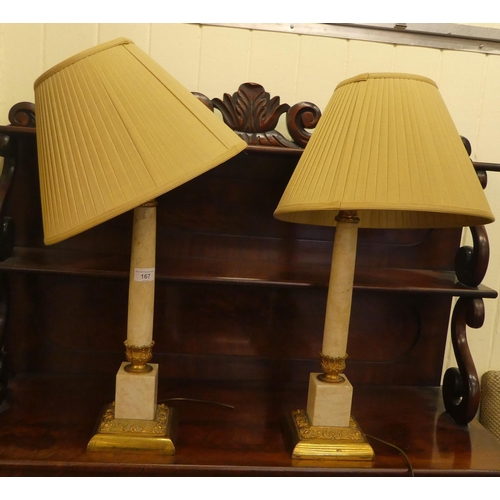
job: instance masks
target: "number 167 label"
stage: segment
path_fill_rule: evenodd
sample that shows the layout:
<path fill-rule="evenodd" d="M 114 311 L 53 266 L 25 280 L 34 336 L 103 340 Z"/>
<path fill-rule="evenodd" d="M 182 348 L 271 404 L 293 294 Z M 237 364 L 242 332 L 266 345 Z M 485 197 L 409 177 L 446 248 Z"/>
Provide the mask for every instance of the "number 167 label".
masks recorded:
<path fill-rule="evenodd" d="M 153 281 L 154 281 L 155 277 L 155 268 L 135 268 L 134 271 L 134 281 L 144 282 Z"/>

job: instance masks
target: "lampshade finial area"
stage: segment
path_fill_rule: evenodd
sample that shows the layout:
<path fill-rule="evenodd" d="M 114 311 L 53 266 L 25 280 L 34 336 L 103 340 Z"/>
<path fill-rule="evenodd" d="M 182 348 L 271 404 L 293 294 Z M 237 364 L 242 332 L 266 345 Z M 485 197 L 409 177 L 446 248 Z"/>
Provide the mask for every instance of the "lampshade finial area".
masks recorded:
<path fill-rule="evenodd" d="M 38 119 L 37 134 L 41 195 L 45 242 L 51 244 L 75 235 L 159 196 L 224 162 L 244 149 L 247 144 L 173 77 L 130 40 L 122 38 L 89 49 L 62 62 L 39 77 L 35 83 L 35 99 Z"/>
<path fill-rule="evenodd" d="M 485 224 L 495 220 L 474 169 L 455 126 L 435 83 L 426 77 L 396 73 L 376 73 L 360 75 L 340 83 L 337 87 L 306 147 L 276 210 L 275 218 L 291 222 L 335 226 L 337 212 L 356 210 L 360 219 L 359 227 L 386 228 L 404 228 L 459 227 Z"/>

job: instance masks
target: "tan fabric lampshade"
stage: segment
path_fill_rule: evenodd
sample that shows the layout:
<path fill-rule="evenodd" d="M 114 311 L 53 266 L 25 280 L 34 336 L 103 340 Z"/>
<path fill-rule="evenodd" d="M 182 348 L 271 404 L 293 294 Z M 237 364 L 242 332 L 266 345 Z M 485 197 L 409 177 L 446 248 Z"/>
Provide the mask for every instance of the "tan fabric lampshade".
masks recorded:
<path fill-rule="evenodd" d="M 37 135 L 45 244 L 55 243 L 88 229 L 154 198 L 222 163 L 244 149 L 247 144 L 186 89 L 132 42 L 126 39 L 117 39 L 85 51 L 59 64 L 39 77 L 35 83 L 35 98 L 37 113 Z"/>
<path fill-rule="evenodd" d="M 275 218 L 292 222 L 334 226 L 338 210 L 356 210 L 360 219 L 359 227 L 398 228 L 459 227 L 489 223 L 494 219 L 474 169 L 435 83 L 427 78 L 414 75 L 391 73 L 362 74 L 342 82 L 337 87 L 300 160 L 275 212 Z"/>

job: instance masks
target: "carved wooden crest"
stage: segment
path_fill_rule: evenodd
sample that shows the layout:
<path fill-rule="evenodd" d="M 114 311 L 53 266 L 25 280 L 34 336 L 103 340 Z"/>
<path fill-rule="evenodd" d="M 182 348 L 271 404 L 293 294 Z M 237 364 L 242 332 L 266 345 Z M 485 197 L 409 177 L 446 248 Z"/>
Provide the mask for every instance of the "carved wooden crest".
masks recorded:
<path fill-rule="evenodd" d="M 226 93 L 222 99 L 216 98 L 211 100 L 199 93 L 194 93 L 200 100 L 212 110 L 217 109 L 221 112 L 224 122 L 250 145 L 273 146 L 291 148 L 304 148 L 312 134 L 305 129 L 311 129 L 315 127 L 321 116 L 321 112 L 317 106 L 308 102 L 301 102 L 291 107 L 287 104 L 280 104 L 280 97 L 271 97 L 261 84 L 247 82 L 241 85 L 236 93 L 231 95 Z M 288 131 L 293 141 L 286 138 L 275 129 L 280 118 L 286 112 L 286 122 Z"/>

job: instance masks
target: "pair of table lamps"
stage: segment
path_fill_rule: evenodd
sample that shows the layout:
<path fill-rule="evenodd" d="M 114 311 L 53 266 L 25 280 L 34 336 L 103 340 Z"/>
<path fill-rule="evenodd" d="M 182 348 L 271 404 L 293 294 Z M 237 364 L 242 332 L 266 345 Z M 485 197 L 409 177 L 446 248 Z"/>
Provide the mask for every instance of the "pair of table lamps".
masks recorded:
<path fill-rule="evenodd" d="M 35 83 L 39 169 L 45 244 L 54 244 L 130 210 L 134 210 L 130 273 L 126 359 L 117 372 L 115 401 L 105 412 L 87 449 L 146 449 L 175 454 L 175 414 L 172 408 L 157 404 L 158 365 L 152 363 L 155 266 L 156 198 L 231 158 L 247 146 L 228 126 L 130 40 L 122 38 L 97 46 L 76 55 L 44 73 Z M 344 374 L 352 295 L 358 228 L 418 228 L 459 227 L 489 223 L 494 219 L 465 148 L 434 82 L 424 77 L 397 73 L 363 74 L 339 83 L 304 151 L 274 214 L 275 218 L 294 223 L 336 226 L 322 350 L 320 357 L 322 372 L 310 374 L 307 408 L 288 415 L 286 437 L 293 447 L 292 456 L 300 458 L 372 459 L 373 451 L 351 415 L 352 387 Z"/>

